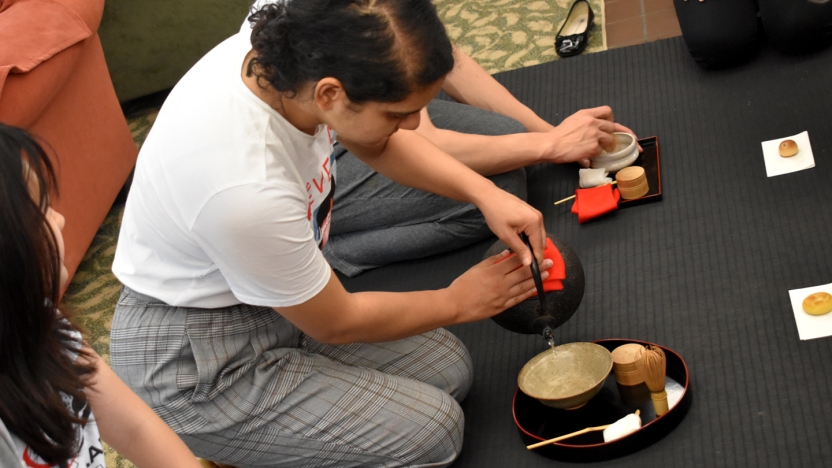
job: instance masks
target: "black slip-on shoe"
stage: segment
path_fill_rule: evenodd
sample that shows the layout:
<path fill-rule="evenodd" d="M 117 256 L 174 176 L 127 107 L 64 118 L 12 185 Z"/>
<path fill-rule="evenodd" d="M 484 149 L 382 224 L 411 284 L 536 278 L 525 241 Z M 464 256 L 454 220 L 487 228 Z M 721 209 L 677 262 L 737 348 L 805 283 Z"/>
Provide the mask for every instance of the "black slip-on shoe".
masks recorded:
<path fill-rule="evenodd" d="M 558 33 L 556 37 L 556 53 L 561 57 L 570 57 L 582 53 L 586 48 L 588 41 L 588 34 L 593 24 L 594 14 L 587 0 L 576 0 L 570 9 L 569 13 Z"/>

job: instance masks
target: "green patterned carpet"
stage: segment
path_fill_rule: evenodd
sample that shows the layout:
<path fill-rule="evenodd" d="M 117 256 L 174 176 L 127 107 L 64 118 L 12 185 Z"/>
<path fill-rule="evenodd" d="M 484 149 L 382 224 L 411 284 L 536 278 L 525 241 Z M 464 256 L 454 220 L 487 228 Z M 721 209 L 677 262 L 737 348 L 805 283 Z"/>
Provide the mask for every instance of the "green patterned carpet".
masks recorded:
<path fill-rule="evenodd" d="M 473 58 L 489 73 L 495 73 L 551 61 L 559 59 L 554 48 L 555 37 L 566 17 L 573 0 L 435 0 L 438 11 L 446 26 L 450 38 L 456 45 Z M 594 26 L 590 33 L 587 49 L 584 54 L 606 50 L 606 38 L 604 32 L 604 0 L 589 0 L 595 16 Z"/>
<path fill-rule="evenodd" d="M 555 36 L 568 13 L 572 0 L 435 0 L 440 16 L 445 23 L 452 41 L 491 74 L 559 59 L 554 48 Z M 77 312 L 78 323 L 88 332 L 87 341 L 109 363 L 109 333 L 114 308 L 121 286 L 110 270 L 115 250 L 123 205 L 114 205 L 79 267 L 65 295 L 65 302 Z M 607 50 L 604 29 L 604 0 L 589 0 L 595 15 L 595 25 L 590 32 L 589 44 L 585 53 Z M 128 122 L 136 144 L 140 148 L 156 117 L 159 109 L 149 109 L 141 115 L 132 117 Z M 132 464 L 106 445 L 108 468 L 133 468 Z"/>

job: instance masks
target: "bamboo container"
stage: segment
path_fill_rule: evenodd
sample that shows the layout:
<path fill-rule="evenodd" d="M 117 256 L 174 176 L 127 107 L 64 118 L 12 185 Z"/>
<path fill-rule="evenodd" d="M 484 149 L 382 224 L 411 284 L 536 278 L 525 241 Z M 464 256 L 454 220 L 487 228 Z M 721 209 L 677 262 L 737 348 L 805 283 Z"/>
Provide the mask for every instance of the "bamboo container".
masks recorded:
<path fill-rule="evenodd" d="M 663 416 L 668 410 L 667 394 L 665 390 L 666 362 L 666 357 L 663 351 L 660 347 L 652 345 L 648 345 L 639 350 L 636 361 L 647 385 L 650 390 L 656 416 Z"/>
<path fill-rule="evenodd" d="M 640 384 L 645 381 L 636 363 L 636 354 L 644 347 L 636 343 L 629 343 L 617 347 L 612 351 L 613 367 L 614 375 L 616 380 L 620 385 L 627 386 L 634 386 Z"/>
<path fill-rule="evenodd" d="M 644 168 L 639 166 L 632 166 L 619 170 L 616 175 L 616 181 L 620 194 L 623 199 L 634 199 L 639 198 L 645 195 L 649 192 L 649 186 Z"/>
<path fill-rule="evenodd" d="M 651 401 L 651 392 L 644 382 L 640 383 L 641 384 L 627 386 L 619 384 L 616 385 L 622 403 L 630 407 L 639 407 Z"/>

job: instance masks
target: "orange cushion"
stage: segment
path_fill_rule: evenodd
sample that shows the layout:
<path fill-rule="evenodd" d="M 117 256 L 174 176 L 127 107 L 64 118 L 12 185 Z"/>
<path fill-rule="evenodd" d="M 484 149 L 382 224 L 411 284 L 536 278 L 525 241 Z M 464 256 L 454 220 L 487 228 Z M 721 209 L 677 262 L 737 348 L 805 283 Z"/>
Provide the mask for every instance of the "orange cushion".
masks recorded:
<path fill-rule="evenodd" d="M 91 36 L 92 32 L 78 14 L 66 6 L 53 0 L 3 0 L 0 9 L 0 95 L 2 95 L 3 85 L 9 73 L 27 73 L 44 61 L 71 46 Z"/>

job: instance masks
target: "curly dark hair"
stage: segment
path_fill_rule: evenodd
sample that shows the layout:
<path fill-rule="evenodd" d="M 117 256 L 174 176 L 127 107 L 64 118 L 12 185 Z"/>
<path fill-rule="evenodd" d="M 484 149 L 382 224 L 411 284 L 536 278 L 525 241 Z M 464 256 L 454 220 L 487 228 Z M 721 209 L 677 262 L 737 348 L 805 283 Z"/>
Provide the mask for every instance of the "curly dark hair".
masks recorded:
<path fill-rule="evenodd" d="M 86 416 L 79 417 L 74 409 L 86 408 L 85 385 L 94 372 L 93 366 L 73 359 L 73 355 L 90 356 L 79 350 L 78 331 L 71 323 L 59 315 L 54 304 L 58 303 L 60 291 L 60 258 L 56 239 L 46 219 L 50 191 L 54 192 L 55 184 L 54 170 L 42 146 L 29 133 L 17 128 L 0 124 L 0 227 L 0 318 L 0 417 L 6 427 L 50 465 L 65 467 L 80 449 L 78 425 L 86 423 Z M 39 199 L 32 199 L 30 180 L 36 184 Z M 61 395 L 73 397 L 73 409 L 68 408 Z"/>
<path fill-rule="evenodd" d="M 343 85 L 348 98 L 354 103 L 377 102 L 400 102 L 413 92 L 433 84 L 451 71 L 454 61 L 451 44 L 431 0 L 289 0 L 266 5 L 252 13 L 249 20 L 254 28 L 250 38 L 256 56 L 249 62 L 247 73 L 267 82 L 276 90 L 293 98 L 305 84 L 327 77 L 337 78 Z"/>

